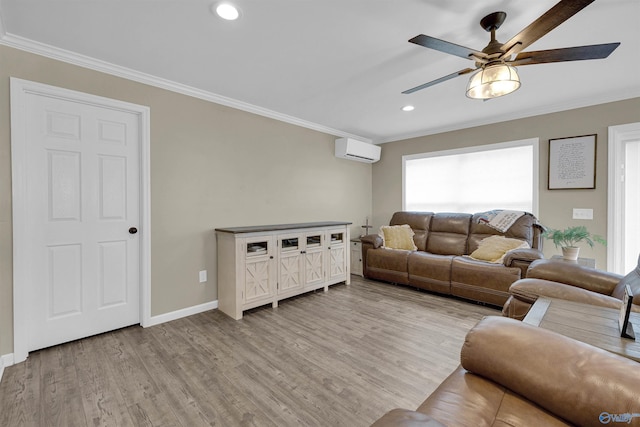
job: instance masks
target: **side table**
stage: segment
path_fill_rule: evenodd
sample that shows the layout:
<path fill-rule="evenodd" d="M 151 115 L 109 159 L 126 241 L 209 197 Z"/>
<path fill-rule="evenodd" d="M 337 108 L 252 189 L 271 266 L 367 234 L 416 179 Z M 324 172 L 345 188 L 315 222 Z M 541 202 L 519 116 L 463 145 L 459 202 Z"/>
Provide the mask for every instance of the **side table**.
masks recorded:
<path fill-rule="evenodd" d="M 350 253 L 351 273 L 362 277 L 363 275 L 362 249 L 362 245 L 359 238 L 354 238 L 350 240 Z"/>
<path fill-rule="evenodd" d="M 575 261 L 570 260 L 566 260 L 560 255 L 553 255 L 551 258 L 552 260 L 557 261 L 571 263 L 576 263 L 582 266 L 593 268 L 596 266 L 595 259 L 589 258 L 579 258 Z"/>
<path fill-rule="evenodd" d="M 553 331 L 560 334 L 636 361 L 640 362 L 640 336 L 636 340 L 620 337 L 618 324 L 619 310 L 564 300 L 539 297 L 522 322 Z M 630 321 L 640 327 L 640 313 L 631 312 Z"/>

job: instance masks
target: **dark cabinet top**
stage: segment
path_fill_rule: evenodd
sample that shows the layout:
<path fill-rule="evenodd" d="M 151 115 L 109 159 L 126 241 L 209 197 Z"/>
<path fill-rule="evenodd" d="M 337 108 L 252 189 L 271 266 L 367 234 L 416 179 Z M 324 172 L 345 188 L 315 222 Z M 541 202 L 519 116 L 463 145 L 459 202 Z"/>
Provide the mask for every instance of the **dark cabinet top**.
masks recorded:
<path fill-rule="evenodd" d="M 351 225 L 351 222 L 335 221 L 325 221 L 323 222 L 297 223 L 291 224 L 262 225 L 258 226 L 226 227 L 228 228 L 216 228 L 215 231 L 220 232 L 236 234 L 275 231 L 308 228 L 315 228 L 333 226 L 338 226 Z"/>

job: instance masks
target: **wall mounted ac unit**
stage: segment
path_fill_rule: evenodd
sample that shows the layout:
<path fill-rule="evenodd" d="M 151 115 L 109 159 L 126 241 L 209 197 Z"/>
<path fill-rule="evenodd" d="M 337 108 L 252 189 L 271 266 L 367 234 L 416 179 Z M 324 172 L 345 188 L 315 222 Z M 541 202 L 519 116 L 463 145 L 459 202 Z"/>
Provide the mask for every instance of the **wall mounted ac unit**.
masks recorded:
<path fill-rule="evenodd" d="M 379 146 L 349 138 L 340 138 L 335 140 L 335 156 L 341 158 L 363 162 L 369 163 L 373 163 L 379 160 L 380 158 L 381 147 Z"/>

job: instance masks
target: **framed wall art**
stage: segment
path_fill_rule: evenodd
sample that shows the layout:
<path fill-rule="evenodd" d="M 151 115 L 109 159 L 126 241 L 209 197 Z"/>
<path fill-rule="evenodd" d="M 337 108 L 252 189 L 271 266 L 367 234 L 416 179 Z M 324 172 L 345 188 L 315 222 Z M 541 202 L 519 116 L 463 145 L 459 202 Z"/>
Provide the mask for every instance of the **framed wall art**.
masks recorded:
<path fill-rule="evenodd" d="M 629 285 L 627 284 L 625 287 L 625 292 L 622 301 L 619 317 L 619 328 L 621 333 L 621 337 L 628 338 L 637 338 L 634 330 L 634 325 L 629 321 L 630 317 L 631 305 L 633 301 L 633 294 Z"/>
<path fill-rule="evenodd" d="M 596 145 L 596 134 L 590 135 L 562 138 L 549 140 L 549 165 L 548 190 L 563 189 L 595 189 Z"/>

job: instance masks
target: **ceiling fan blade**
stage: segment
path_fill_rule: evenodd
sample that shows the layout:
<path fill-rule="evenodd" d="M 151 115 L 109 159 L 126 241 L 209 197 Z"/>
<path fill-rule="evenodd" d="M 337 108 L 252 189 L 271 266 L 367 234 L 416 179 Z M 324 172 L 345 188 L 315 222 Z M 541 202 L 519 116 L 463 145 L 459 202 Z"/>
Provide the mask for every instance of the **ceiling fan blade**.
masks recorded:
<path fill-rule="evenodd" d="M 536 20 L 507 42 L 503 44 L 503 50 L 509 54 L 517 54 L 567 20 L 581 10 L 596 0 L 562 0 L 554 6 Z"/>
<path fill-rule="evenodd" d="M 513 61 L 509 61 L 509 65 L 513 65 L 517 66 L 539 64 L 544 63 L 563 62 L 607 58 L 621 43 L 613 43 L 575 47 L 538 51 L 522 52 L 516 56 Z"/>
<path fill-rule="evenodd" d="M 409 94 L 426 88 L 448 80 L 456 77 L 462 75 L 475 71 L 475 69 L 467 68 L 432 81 L 415 87 L 408 90 L 401 92 L 404 94 Z"/>
<path fill-rule="evenodd" d="M 476 60 L 472 55 L 482 58 L 487 55 L 482 52 L 449 42 L 422 34 L 418 35 L 409 40 L 409 42 L 431 49 L 461 57 L 467 59 Z"/>

